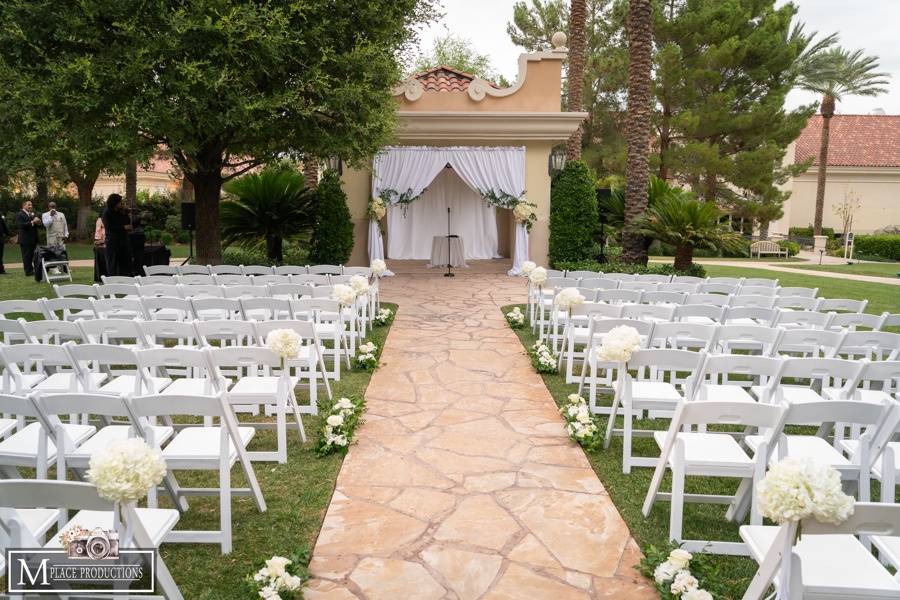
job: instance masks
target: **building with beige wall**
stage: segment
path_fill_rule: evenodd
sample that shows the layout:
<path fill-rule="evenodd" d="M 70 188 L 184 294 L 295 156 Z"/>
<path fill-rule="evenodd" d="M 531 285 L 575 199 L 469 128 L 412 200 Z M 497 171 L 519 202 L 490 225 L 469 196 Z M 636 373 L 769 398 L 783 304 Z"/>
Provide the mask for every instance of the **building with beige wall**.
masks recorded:
<path fill-rule="evenodd" d="M 168 159 L 161 157 L 153 157 L 146 167 L 139 165 L 137 173 L 137 191 L 146 191 L 152 194 L 164 194 L 178 192 L 181 188 L 181 179 L 175 175 L 174 165 Z M 94 196 L 106 197 L 111 193 L 125 194 L 125 179 L 123 175 L 110 176 L 103 173 L 98 179 L 94 188 Z"/>
<path fill-rule="evenodd" d="M 831 122 L 827 175 L 823 219 L 823 227 L 833 227 L 837 233 L 842 229 L 841 219 L 832 208 L 849 194 L 859 199 L 860 207 L 854 214 L 852 229 L 854 233 L 870 233 L 881 229 L 900 226 L 900 115 L 874 115 L 835 115 Z M 813 163 L 805 173 L 790 180 L 783 187 L 792 194 L 784 206 L 784 217 L 770 226 L 770 233 L 788 234 L 788 227 L 805 227 L 813 223 L 817 187 L 818 165 L 822 118 L 815 114 L 789 150 L 785 160 L 798 164 L 812 159 Z"/>
<path fill-rule="evenodd" d="M 412 76 L 395 89 L 398 121 L 395 146 L 516 146 L 525 148 L 525 183 L 527 199 L 536 205 L 536 219 L 529 236 L 529 258 L 540 264 L 547 264 L 549 237 L 550 176 L 548 170 L 549 157 L 554 146 L 566 140 L 587 115 L 561 111 L 561 83 L 562 63 L 567 55 L 564 34 L 555 34 L 553 50 L 520 55 L 519 70 L 515 84 L 508 88 L 499 88 L 489 82 L 447 67 L 440 67 Z M 354 224 L 354 248 L 349 264 L 369 265 L 367 208 L 372 192 L 372 169 L 344 169 L 342 178 Z M 515 244 L 514 223 L 509 211 L 497 209 L 498 245 L 501 256 L 512 256 Z M 392 234 L 383 222 L 387 242 Z"/>

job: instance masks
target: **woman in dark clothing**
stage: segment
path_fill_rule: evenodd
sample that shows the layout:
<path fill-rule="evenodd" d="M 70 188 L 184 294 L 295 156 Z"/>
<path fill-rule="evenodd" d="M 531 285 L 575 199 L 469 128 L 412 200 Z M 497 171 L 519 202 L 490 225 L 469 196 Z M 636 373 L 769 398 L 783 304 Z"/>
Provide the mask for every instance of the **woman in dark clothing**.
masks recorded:
<path fill-rule="evenodd" d="M 129 239 L 128 235 L 131 229 L 130 218 L 122 202 L 122 197 L 118 194 L 111 194 L 107 200 L 106 207 L 101 216 L 105 228 L 107 272 L 110 276 L 130 276 L 132 265 Z"/>
<path fill-rule="evenodd" d="M 132 271 L 134 275 L 143 275 L 144 257 L 146 238 L 141 215 L 134 215 L 131 222 L 132 226 L 132 230 L 129 236 L 131 255 L 133 267 Z"/>

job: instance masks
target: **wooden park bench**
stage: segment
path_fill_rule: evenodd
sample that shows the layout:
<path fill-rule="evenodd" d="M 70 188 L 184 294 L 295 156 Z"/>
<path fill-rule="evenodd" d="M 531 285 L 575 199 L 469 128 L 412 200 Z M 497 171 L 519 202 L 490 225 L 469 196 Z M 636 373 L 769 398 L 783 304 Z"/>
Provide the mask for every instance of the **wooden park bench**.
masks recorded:
<path fill-rule="evenodd" d="M 752 259 L 755 253 L 758 259 L 763 255 L 772 255 L 788 257 L 788 250 L 781 247 L 775 242 L 766 240 L 754 242 L 750 246 L 750 256 Z"/>

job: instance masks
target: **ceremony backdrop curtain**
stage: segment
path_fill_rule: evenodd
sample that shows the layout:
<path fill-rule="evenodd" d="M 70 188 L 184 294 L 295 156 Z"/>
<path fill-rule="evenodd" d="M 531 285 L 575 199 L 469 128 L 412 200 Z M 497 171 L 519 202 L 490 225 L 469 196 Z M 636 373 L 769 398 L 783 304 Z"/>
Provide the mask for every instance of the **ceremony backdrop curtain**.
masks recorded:
<path fill-rule="evenodd" d="M 479 193 L 473 190 L 451 169 L 444 169 L 429 186 L 422 196 L 405 208 L 399 205 L 393 205 L 388 208 L 388 257 L 392 259 L 430 259 L 433 236 L 446 236 L 448 230 L 447 217 L 447 207 L 451 209 L 450 232 L 462 237 L 466 258 L 472 260 L 499 258 L 496 208 L 485 201 Z"/>
<path fill-rule="evenodd" d="M 489 193 L 504 194 L 518 198 L 525 192 L 525 147 L 424 147 L 407 146 L 403 147 L 387 147 L 377 154 L 373 162 L 372 196 L 382 197 L 382 193 L 387 190 L 414 198 L 421 195 L 446 165 L 450 164 L 462 180 L 481 194 Z M 521 274 L 521 263 L 528 259 L 528 235 L 524 225 L 516 224 L 516 244 L 510 276 Z M 370 224 L 369 259 L 383 257 L 383 241 L 380 230 Z M 388 218 L 392 250 L 398 234 L 405 235 L 406 228 L 399 229 L 394 215 L 403 215 L 399 207 L 389 207 Z M 489 229 L 486 223 L 478 229 L 454 232 L 462 236 L 469 252 L 470 239 Z M 484 219 L 493 218 L 493 235 L 496 240 L 496 217 L 494 207 L 490 212 L 479 209 Z M 490 250 L 484 246 L 478 248 L 473 244 L 473 249 L 484 255 Z M 407 215 L 411 214 L 418 201 L 413 201 L 407 208 Z M 402 249 L 406 252 L 417 253 L 413 246 Z M 446 233 L 446 214 L 441 226 Z M 394 252 L 388 251 L 389 256 L 394 257 Z M 466 255 L 474 260 L 479 257 Z M 416 233 L 420 239 L 425 235 Z"/>

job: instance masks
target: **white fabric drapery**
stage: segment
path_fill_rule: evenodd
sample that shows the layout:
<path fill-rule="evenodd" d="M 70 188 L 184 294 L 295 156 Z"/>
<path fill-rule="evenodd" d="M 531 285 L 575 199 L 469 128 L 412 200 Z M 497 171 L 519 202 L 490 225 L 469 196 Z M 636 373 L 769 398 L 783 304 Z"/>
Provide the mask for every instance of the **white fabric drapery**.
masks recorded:
<path fill-rule="evenodd" d="M 465 258 L 474 260 L 498 258 L 498 237 L 496 221 L 496 208 L 483 199 L 479 193 L 473 190 L 451 169 L 443 169 L 420 198 L 405 207 L 394 205 L 388 207 L 388 258 L 393 259 L 430 259 L 433 236 L 444 236 L 448 233 L 447 208 L 450 208 L 450 233 L 458 235 L 463 239 Z"/>
<path fill-rule="evenodd" d="M 377 154 L 373 162 L 372 197 L 381 197 L 384 191 L 389 190 L 415 198 L 425 190 L 447 164 L 451 165 L 463 181 L 482 194 L 491 191 L 520 198 L 525 190 L 525 147 L 426 147 L 406 146 L 402 147 L 387 147 Z M 521 265 L 528 257 L 528 234 L 521 225 L 516 226 L 516 245 L 510 275 L 518 275 L 521 271 Z M 378 254 L 378 247 L 384 255 L 384 245 L 380 230 L 374 229 L 370 225 L 370 237 L 369 244 L 370 258 Z M 394 259 L 392 250 L 395 238 L 391 216 L 397 207 L 389 207 L 388 212 L 389 229 L 392 233 L 388 255 Z M 411 211 L 417 202 L 413 202 L 407 209 Z M 442 226 L 446 229 L 446 215 Z M 390 200 L 396 202 L 396 196 Z M 464 240 L 468 246 L 470 240 Z"/>

